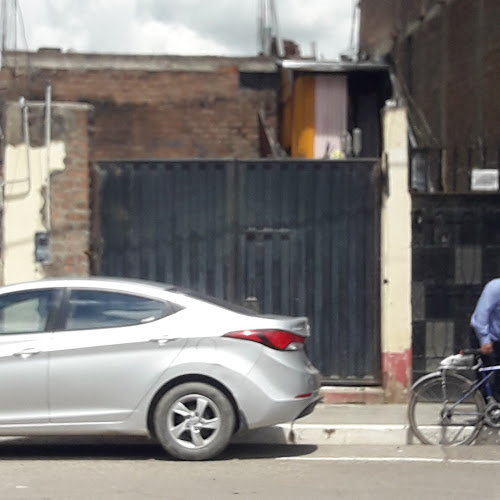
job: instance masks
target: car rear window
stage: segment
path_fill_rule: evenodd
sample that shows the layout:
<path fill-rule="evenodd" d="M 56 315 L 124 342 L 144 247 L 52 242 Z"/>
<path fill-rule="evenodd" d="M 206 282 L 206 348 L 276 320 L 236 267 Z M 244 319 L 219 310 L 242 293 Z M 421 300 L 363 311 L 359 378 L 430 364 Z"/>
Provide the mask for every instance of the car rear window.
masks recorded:
<path fill-rule="evenodd" d="M 224 308 L 236 313 L 254 316 L 259 316 L 262 314 L 257 311 L 248 307 L 238 304 L 232 303 L 223 299 L 204 294 L 205 293 L 174 287 L 165 288 L 170 292 L 182 294 L 196 299 L 219 307 Z"/>
<path fill-rule="evenodd" d="M 99 290 L 73 289 L 70 294 L 66 324 L 66 330 L 105 328 L 122 327 L 151 322 L 177 312 L 180 307 L 170 303 L 136 295 Z"/>

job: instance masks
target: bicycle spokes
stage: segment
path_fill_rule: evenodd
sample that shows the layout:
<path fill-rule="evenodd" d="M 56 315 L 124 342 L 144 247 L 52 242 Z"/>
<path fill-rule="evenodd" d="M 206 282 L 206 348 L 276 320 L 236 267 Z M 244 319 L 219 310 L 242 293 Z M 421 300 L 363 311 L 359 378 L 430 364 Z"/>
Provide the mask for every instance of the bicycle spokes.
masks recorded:
<path fill-rule="evenodd" d="M 419 440 L 426 444 L 446 445 L 469 444 L 475 440 L 483 423 L 483 417 L 484 401 L 479 392 L 475 390 L 469 380 L 461 376 L 450 373 L 437 373 L 433 376 L 428 377 L 414 387 L 409 405 L 408 415 L 412 431 Z"/>

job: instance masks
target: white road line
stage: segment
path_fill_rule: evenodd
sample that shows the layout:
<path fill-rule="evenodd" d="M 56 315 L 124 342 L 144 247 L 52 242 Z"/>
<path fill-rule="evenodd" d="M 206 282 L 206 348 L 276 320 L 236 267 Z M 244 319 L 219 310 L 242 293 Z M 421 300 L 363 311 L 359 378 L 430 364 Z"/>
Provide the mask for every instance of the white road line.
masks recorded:
<path fill-rule="evenodd" d="M 389 462 L 430 463 L 472 464 L 487 465 L 496 465 L 500 464 L 500 460 L 485 460 L 463 459 L 432 458 L 418 457 L 279 457 L 275 460 L 292 461 L 319 461 L 342 462 Z"/>
<path fill-rule="evenodd" d="M 404 424 L 334 424 L 330 425 L 324 424 L 296 424 L 292 426 L 289 424 L 277 424 L 277 427 L 288 429 L 292 428 L 296 430 L 323 429 L 328 430 L 376 430 L 380 431 L 389 430 L 404 430 L 409 428 L 409 426 Z"/>

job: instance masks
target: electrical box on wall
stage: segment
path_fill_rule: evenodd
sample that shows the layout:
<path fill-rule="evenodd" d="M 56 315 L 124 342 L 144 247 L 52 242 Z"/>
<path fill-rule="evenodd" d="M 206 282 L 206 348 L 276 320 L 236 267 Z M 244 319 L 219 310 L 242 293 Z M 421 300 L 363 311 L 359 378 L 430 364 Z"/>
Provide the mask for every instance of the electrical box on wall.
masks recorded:
<path fill-rule="evenodd" d="M 47 232 L 36 232 L 35 235 L 35 262 L 40 263 L 46 263 L 50 262 L 50 234 Z"/>
<path fill-rule="evenodd" d="M 499 169 L 473 169 L 471 172 L 471 191 L 499 191 Z"/>

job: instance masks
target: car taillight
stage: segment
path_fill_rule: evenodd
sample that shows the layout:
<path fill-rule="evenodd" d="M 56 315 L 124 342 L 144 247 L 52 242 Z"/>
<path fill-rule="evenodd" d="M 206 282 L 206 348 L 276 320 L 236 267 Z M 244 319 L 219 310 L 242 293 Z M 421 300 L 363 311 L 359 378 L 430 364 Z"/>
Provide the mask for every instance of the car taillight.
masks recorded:
<path fill-rule="evenodd" d="M 246 330 L 227 333 L 223 336 L 232 338 L 253 341 L 274 349 L 281 350 L 297 350 L 298 346 L 305 343 L 305 337 L 284 330 L 264 329 L 260 329 L 256 330 Z"/>

